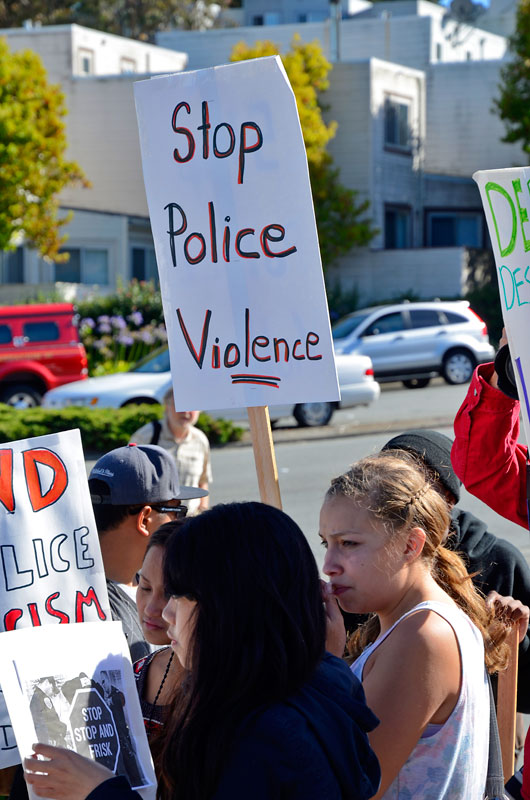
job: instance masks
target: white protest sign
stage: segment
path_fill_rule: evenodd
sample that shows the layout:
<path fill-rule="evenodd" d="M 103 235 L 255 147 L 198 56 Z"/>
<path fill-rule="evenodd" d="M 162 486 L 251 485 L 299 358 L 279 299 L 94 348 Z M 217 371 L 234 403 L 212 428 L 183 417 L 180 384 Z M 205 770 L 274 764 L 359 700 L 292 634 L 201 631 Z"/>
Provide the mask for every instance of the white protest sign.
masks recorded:
<path fill-rule="evenodd" d="M 340 399 L 305 150 L 294 96 L 279 57 L 270 57 L 134 83 L 145 184 L 159 271 L 177 410 L 270 405 Z"/>
<path fill-rule="evenodd" d="M 4 632 L 35 626 L 56 626 L 61 623 L 105 620 L 111 617 L 99 544 L 88 487 L 80 434 L 78 429 L 0 445 L 0 641 L 5 649 Z M 0 769 L 18 763 L 19 757 L 3 698 L 0 692 Z"/>
<path fill-rule="evenodd" d="M 0 653 L 0 676 L 20 752 L 25 757 L 31 756 L 33 743 L 38 742 L 68 748 L 107 767 L 118 775 L 125 775 L 133 787 L 147 800 L 155 800 L 156 782 L 128 648 L 120 621 L 24 629 L 2 634 L 3 647 Z"/>
<path fill-rule="evenodd" d="M 495 258 L 502 311 L 521 404 L 523 424 L 527 440 L 530 444 L 530 227 L 529 219 L 530 205 L 530 168 L 511 168 L 476 172 L 473 177 L 479 186 Z"/>

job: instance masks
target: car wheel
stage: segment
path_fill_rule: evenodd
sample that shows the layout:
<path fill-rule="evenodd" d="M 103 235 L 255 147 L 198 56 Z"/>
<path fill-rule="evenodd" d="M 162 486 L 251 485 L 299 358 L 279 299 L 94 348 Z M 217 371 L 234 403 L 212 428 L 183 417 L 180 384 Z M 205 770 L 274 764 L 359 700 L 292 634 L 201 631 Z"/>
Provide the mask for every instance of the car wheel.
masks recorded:
<path fill-rule="evenodd" d="M 426 387 L 430 382 L 430 378 L 418 378 L 416 379 L 407 379 L 402 382 L 405 387 L 409 389 L 417 389 Z"/>
<path fill-rule="evenodd" d="M 462 384 L 469 382 L 472 376 L 476 363 L 472 354 L 468 351 L 463 349 L 453 350 L 446 354 L 444 358 L 441 373 L 446 382 L 451 385 Z"/>
<path fill-rule="evenodd" d="M 11 384 L 0 391 L 0 402 L 5 403 L 15 408 L 24 409 L 38 406 L 41 404 L 43 395 L 36 389 L 30 385 L 22 384 Z"/>
<path fill-rule="evenodd" d="M 332 416 L 334 409 L 334 404 L 331 402 L 317 402 L 315 403 L 305 403 L 297 404 L 294 409 L 293 414 L 299 426 L 306 427 L 322 426 L 328 424 Z"/>
<path fill-rule="evenodd" d="M 135 398 L 128 400 L 122 404 L 122 408 L 132 405 L 143 405 L 141 404 L 148 405 L 157 404 L 157 400 L 150 397 L 145 398 L 139 397 L 140 398 Z"/>

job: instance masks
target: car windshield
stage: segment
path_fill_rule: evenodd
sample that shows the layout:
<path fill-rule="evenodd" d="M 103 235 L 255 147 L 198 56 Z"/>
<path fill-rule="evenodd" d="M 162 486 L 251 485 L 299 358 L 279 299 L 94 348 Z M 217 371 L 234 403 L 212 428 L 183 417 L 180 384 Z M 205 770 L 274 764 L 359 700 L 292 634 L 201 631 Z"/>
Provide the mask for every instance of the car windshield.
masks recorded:
<path fill-rule="evenodd" d="M 170 368 L 169 355 L 168 347 L 164 347 L 164 348 L 148 355 L 135 364 L 135 366 L 130 370 L 131 372 L 150 373 L 156 373 L 169 372 Z"/>
<path fill-rule="evenodd" d="M 368 312 L 356 312 L 340 319 L 332 327 L 332 336 L 334 340 L 344 338 L 349 335 L 363 322 L 371 315 L 372 311 Z"/>

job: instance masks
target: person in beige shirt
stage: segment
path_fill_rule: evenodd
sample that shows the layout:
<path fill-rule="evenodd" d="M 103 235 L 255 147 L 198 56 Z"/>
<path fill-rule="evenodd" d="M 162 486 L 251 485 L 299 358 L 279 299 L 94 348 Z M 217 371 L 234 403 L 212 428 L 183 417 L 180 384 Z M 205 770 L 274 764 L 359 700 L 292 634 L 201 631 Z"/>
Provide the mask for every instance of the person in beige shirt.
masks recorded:
<path fill-rule="evenodd" d="M 130 443 L 143 444 L 157 444 L 169 452 L 175 460 L 182 483 L 191 486 L 195 486 L 207 491 L 212 478 L 209 442 L 204 433 L 195 427 L 200 411 L 190 411 L 176 412 L 174 404 L 173 390 L 169 389 L 164 396 L 164 415 L 160 422 L 150 422 L 138 429 L 130 438 Z M 188 513 L 193 514 L 208 508 L 208 496 L 188 501 Z"/>

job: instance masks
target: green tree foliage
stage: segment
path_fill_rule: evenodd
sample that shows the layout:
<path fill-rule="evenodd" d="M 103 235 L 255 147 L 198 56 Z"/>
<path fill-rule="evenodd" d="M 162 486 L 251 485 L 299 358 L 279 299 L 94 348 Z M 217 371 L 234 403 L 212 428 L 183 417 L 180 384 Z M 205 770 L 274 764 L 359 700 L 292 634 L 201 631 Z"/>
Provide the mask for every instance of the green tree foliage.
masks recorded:
<path fill-rule="evenodd" d="M 520 0 L 517 11 L 515 32 L 510 39 L 510 47 L 513 57 L 501 70 L 500 97 L 494 101 L 494 107 L 506 125 L 506 133 L 503 140 L 507 142 L 515 142 L 520 141 L 524 150 L 530 154 L 530 0 Z"/>
<path fill-rule="evenodd" d="M 106 32 L 143 40 L 152 40 L 157 31 L 170 28 L 199 29 L 212 26 L 219 6 L 224 7 L 229 4 L 229 0 L 68 0 L 62 3 L 55 0 L 0 0 L 0 27 L 18 27 L 27 19 L 47 25 L 53 24 L 74 23 L 98 29 Z"/>
<path fill-rule="evenodd" d="M 79 182 L 88 185 L 79 166 L 64 159 L 66 144 L 63 118 L 66 113 L 62 94 L 58 86 L 48 85 L 44 68 L 38 56 L 29 51 L 11 53 L 5 40 L 0 38 L 0 173 L 1 177 L 0 208 L 0 250 L 10 249 L 22 235 L 46 257 L 60 261 L 58 250 L 66 237 L 60 235 L 60 228 L 69 218 L 58 219 L 58 193 L 71 182 Z"/>
<path fill-rule="evenodd" d="M 295 35 L 289 51 L 281 57 L 295 95 L 308 161 L 323 267 L 329 266 L 340 256 L 349 252 L 353 246 L 367 245 L 377 232 L 366 215 L 369 205 L 369 201 L 357 202 L 357 191 L 345 188 L 339 181 L 339 172 L 327 150 L 327 145 L 336 133 L 337 122 L 325 123 L 322 116 L 321 94 L 329 87 L 328 75 L 332 65 L 326 60 L 318 42 L 304 43 Z M 231 62 L 279 54 L 279 47 L 271 41 L 258 41 L 251 47 L 241 42 L 234 47 L 231 56 Z"/>

